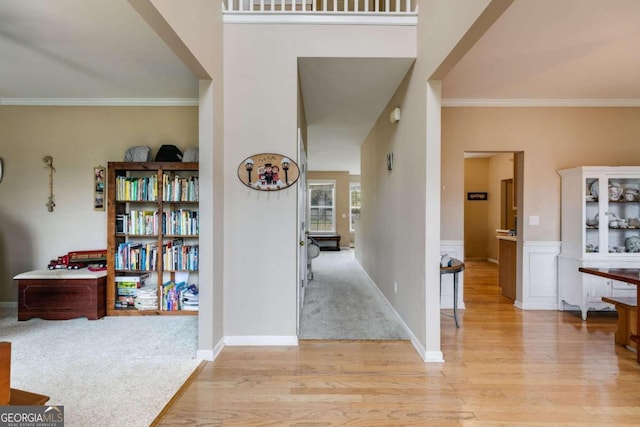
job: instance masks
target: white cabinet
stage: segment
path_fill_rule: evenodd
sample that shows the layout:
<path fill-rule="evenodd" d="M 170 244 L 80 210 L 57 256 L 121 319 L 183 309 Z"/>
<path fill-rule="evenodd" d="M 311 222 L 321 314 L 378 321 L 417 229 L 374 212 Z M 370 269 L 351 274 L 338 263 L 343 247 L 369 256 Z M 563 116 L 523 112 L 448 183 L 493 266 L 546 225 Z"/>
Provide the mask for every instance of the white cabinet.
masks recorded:
<path fill-rule="evenodd" d="M 611 305 L 601 301 L 602 296 L 623 296 L 633 292 L 626 284 L 578 272 L 579 267 L 600 268 L 614 268 L 637 267 L 640 257 L 640 167 L 632 167 L 580 167 L 558 171 L 562 179 L 561 204 L 561 235 L 562 245 L 558 266 L 558 303 L 560 311 L 565 308 L 565 303 L 579 307 L 585 320 L 588 310 L 613 309 Z"/>

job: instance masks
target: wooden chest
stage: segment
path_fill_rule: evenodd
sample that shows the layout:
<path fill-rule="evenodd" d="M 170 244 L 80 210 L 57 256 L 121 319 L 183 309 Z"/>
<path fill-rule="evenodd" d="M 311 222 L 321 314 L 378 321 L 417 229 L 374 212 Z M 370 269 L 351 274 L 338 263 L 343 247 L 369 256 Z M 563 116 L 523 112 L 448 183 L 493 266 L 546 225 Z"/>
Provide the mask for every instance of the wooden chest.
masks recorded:
<path fill-rule="evenodd" d="M 106 271 L 92 272 L 85 269 L 78 270 L 40 270 L 20 274 L 14 277 L 19 287 L 18 320 L 27 320 L 34 317 L 50 320 L 64 320 L 82 317 L 86 317 L 92 321 L 106 316 Z"/>

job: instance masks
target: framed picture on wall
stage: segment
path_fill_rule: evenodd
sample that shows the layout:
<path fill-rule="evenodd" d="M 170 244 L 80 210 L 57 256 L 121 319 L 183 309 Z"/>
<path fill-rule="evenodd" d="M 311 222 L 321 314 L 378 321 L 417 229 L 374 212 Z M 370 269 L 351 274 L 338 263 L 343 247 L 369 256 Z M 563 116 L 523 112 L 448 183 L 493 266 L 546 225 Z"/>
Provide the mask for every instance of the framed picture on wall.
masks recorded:
<path fill-rule="evenodd" d="M 105 185 L 106 181 L 105 176 L 106 172 L 105 167 L 101 166 L 93 167 L 93 177 L 94 199 L 93 197 L 94 209 L 96 211 L 105 211 Z"/>

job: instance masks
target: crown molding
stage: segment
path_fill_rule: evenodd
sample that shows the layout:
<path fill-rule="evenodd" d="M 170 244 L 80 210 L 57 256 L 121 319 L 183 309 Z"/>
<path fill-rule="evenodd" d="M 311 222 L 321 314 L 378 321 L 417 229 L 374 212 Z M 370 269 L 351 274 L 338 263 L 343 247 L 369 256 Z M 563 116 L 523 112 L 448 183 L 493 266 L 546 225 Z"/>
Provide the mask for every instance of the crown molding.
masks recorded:
<path fill-rule="evenodd" d="M 199 106 L 199 98 L 0 98 L 0 106 Z"/>
<path fill-rule="evenodd" d="M 441 107 L 640 107 L 640 99 L 460 99 L 442 98 Z"/>

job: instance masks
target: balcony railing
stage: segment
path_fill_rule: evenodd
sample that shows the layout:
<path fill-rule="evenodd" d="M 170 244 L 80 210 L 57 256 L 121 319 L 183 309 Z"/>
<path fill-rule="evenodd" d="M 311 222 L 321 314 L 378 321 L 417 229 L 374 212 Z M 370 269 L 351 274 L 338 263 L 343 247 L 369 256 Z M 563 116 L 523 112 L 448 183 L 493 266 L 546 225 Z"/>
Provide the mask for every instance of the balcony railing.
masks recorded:
<path fill-rule="evenodd" d="M 417 13 L 417 7 L 412 0 L 291 0 L 227 0 L 223 2 L 224 13 L 266 13 L 270 14 L 281 13 L 286 14 L 293 13 L 344 14 L 383 14 L 387 15 L 406 14 L 413 15 Z"/>

